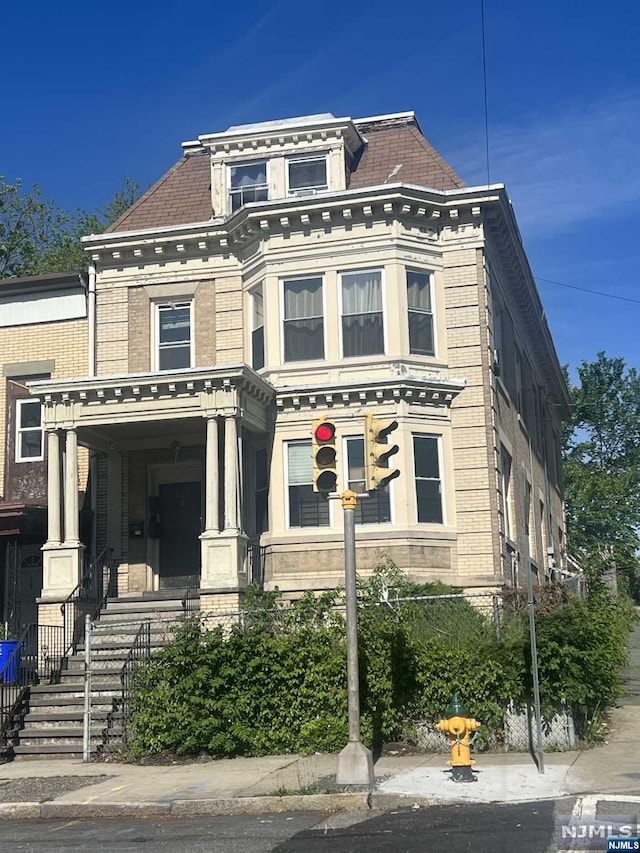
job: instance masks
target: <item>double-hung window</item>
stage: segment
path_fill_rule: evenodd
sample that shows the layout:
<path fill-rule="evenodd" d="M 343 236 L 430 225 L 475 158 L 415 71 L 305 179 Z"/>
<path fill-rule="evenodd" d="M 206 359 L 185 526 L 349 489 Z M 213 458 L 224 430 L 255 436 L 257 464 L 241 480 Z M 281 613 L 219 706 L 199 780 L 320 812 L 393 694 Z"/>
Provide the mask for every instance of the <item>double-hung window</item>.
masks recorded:
<path fill-rule="evenodd" d="M 263 368 L 265 363 L 264 340 L 264 309 L 263 286 L 261 285 L 252 291 L 251 295 L 252 323 L 252 334 L 251 338 L 252 356 L 252 367 L 256 370 Z"/>
<path fill-rule="evenodd" d="M 379 269 L 341 274 L 342 311 L 342 345 L 344 357 L 384 354 L 383 302 L 382 297 L 382 274 Z"/>
<path fill-rule="evenodd" d="M 357 502 L 355 514 L 355 522 L 361 524 L 377 524 L 391 521 L 389 486 L 371 493 L 366 491 L 365 484 L 364 438 L 356 437 L 346 438 L 347 480 L 349 489 L 360 496 Z"/>
<path fill-rule="evenodd" d="M 310 195 L 328 188 L 327 173 L 327 156 L 323 155 L 310 155 L 292 158 L 288 160 L 288 190 L 290 195 Z"/>
<path fill-rule="evenodd" d="M 189 301 L 188 302 L 164 303 L 156 305 L 157 315 L 157 362 L 159 370 L 175 370 L 192 367 L 192 305 Z"/>
<path fill-rule="evenodd" d="M 413 435 L 415 471 L 417 514 L 417 521 L 423 523 L 443 523 L 442 491 L 440 473 L 439 450 L 439 440 L 437 436 Z"/>
<path fill-rule="evenodd" d="M 431 356 L 435 355 L 433 317 L 431 291 L 431 277 L 429 273 L 407 269 L 406 274 L 408 309 L 409 336 L 410 352 L 414 354 Z"/>
<path fill-rule="evenodd" d="M 24 462 L 39 461 L 44 459 L 43 425 L 43 409 L 41 400 L 29 398 L 16 400 L 16 462 Z"/>
<path fill-rule="evenodd" d="M 247 163 L 229 166 L 229 191 L 231 212 L 235 211 L 245 204 L 252 202 L 266 201 L 268 197 L 267 164 L 266 160 L 258 160 Z"/>
<path fill-rule="evenodd" d="M 325 497 L 313 491 L 313 478 L 312 449 L 310 440 L 302 442 L 291 442 L 286 445 L 287 451 L 289 520 L 290 528 L 329 526 L 330 522 L 329 503 Z"/>
<path fill-rule="evenodd" d="M 324 358 L 323 292 L 321 276 L 287 280 L 283 281 L 283 354 L 285 362 L 320 359 Z"/>

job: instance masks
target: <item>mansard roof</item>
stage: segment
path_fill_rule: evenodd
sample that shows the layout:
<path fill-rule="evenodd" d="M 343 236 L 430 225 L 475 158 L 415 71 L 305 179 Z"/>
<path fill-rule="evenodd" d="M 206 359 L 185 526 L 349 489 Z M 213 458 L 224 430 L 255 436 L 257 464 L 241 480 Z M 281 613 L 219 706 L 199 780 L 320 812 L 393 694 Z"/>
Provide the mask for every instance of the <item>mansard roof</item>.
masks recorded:
<path fill-rule="evenodd" d="M 462 188 L 465 184 L 452 168 L 424 137 L 413 112 L 355 120 L 353 124 L 362 138 L 362 146 L 350 167 L 348 188 L 359 189 L 386 183 L 407 183 L 441 191 Z M 114 232 L 173 226 L 207 221 L 214 216 L 211 199 L 211 176 L 209 152 L 189 143 L 182 158 L 107 230 Z M 230 128 L 228 132 L 248 131 L 253 126 L 248 125 L 241 128 Z"/>

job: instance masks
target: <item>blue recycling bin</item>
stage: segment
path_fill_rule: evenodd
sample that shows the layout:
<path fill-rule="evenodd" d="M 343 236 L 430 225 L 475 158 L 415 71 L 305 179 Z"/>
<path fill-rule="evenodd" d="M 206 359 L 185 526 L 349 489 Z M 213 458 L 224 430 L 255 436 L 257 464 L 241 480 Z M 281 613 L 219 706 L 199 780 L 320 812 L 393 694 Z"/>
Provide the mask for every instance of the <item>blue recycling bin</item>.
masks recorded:
<path fill-rule="evenodd" d="M 16 639 L 8 639 L 6 640 L 0 640 L 0 681 L 6 683 L 15 683 L 18 679 L 20 668 L 20 652 L 19 654 L 20 641 Z"/>

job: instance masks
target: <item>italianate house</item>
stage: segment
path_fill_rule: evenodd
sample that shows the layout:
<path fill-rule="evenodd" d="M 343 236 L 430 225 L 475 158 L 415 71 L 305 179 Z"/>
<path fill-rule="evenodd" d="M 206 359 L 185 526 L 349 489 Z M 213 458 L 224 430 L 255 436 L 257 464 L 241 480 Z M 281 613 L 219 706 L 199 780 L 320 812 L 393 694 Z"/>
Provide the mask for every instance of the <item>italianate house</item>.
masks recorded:
<path fill-rule="evenodd" d="M 80 373 L 67 352 L 55 356 L 56 369 L 18 370 L 42 412 L 44 435 L 34 466 L 48 462 L 48 528 L 39 601 L 41 621 L 49 624 L 99 553 L 111 553 L 110 592 L 122 598 L 182 596 L 189 588 L 204 611 L 236 612 L 251 581 L 295 595 L 340 584 L 344 567 L 342 509 L 313 488 L 312 423 L 325 416 L 336 426 L 337 492 L 349 488 L 361 494 L 357 506 L 357 567 L 364 574 L 386 555 L 416 581 L 438 580 L 466 589 L 493 589 L 505 583 L 524 583 L 530 569 L 540 582 L 564 561 L 564 522 L 559 454 L 560 422 L 568 411 L 568 393 L 505 186 L 468 186 L 428 143 L 413 112 L 353 120 L 325 114 L 227 128 L 184 143 L 181 159 L 105 233 L 84 238 L 89 260 L 85 327 L 68 335 L 69 345 L 86 344 L 86 371 Z M 365 413 L 397 421 L 393 461 L 401 475 L 379 491 L 364 491 Z M 9 401 L 19 444 L 30 417 Z M 91 522 L 77 521 L 89 470 Z"/>

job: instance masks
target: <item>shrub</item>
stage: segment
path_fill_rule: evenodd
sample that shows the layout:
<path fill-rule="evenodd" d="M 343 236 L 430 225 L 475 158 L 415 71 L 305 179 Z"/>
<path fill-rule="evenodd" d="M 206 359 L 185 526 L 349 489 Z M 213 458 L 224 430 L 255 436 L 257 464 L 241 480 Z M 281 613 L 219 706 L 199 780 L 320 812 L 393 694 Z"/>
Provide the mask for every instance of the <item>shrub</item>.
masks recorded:
<path fill-rule="evenodd" d="M 133 756 L 169 750 L 179 753 L 207 752 L 218 755 L 261 755 L 272 753 L 335 751 L 347 742 L 346 646 L 341 589 L 318 595 L 309 593 L 293 605 L 283 605 L 278 593 L 261 594 L 248 590 L 243 624 L 225 633 L 220 629 L 202 630 L 196 618 L 185 621 L 173 641 L 139 673 L 139 688 L 133 700 L 134 725 Z M 510 615 L 503 624 L 499 641 L 490 619 L 465 600 L 401 601 L 416 595 L 444 595 L 454 591 L 442 584 L 415 589 L 388 560 L 365 582 L 359 584 L 359 632 L 362 741 L 375 747 L 400 738 L 418 722 L 439 720 L 455 691 L 460 693 L 472 714 L 490 730 L 501 730 L 505 708 L 512 702 L 519 709 L 531 701 L 531 674 L 527 614 L 520 595 L 510 595 Z M 587 604 L 565 596 L 565 590 L 546 590 L 537 595 L 538 654 L 542 708 L 546 714 L 553 714 L 563 702 L 572 706 L 580 734 L 586 736 L 620 691 L 620 671 L 626 659 L 625 641 L 631 622 L 631 608 L 623 602 L 614 603 L 601 591 Z"/>

